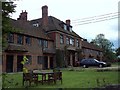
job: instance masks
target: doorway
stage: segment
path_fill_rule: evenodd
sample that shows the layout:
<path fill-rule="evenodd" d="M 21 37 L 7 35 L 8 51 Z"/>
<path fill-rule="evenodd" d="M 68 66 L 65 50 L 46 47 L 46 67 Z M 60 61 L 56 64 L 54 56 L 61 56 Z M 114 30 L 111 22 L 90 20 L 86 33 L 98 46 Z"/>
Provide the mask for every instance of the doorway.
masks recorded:
<path fill-rule="evenodd" d="M 6 72 L 13 72 L 13 55 L 7 55 L 6 58 Z"/>
<path fill-rule="evenodd" d="M 23 61 L 23 56 L 22 55 L 18 55 L 17 58 L 17 72 L 19 72 L 23 71 L 23 64 L 22 66 L 21 61 Z"/>
<path fill-rule="evenodd" d="M 44 56 L 43 65 L 43 69 L 48 69 L 48 57 L 46 56 Z"/>
<path fill-rule="evenodd" d="M 53 69 L 53 57 L 50 57 L 50 69 Z"/>

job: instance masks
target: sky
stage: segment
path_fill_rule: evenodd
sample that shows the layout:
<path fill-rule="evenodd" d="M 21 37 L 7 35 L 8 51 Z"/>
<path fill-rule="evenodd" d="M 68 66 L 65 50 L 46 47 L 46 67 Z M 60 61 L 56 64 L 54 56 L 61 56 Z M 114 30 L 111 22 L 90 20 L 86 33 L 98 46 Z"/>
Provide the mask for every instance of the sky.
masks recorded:
<path fill-rule="evenodd" d="M 73 27 L 73 31 L 74 31 L 79 35 L 84 38 L 88 40 L 89 43 L 92 39 L 94 39 L 99 34 L 104 34 L 106 39 L 110 40 L 114 45 L 114 48 L 116 48 L 120 45 L 118 45 L 118 18 L 104 21 L 100 22 L 87 24 L 79 25 L 77 25 L 79 24 L 74 22 L 77 21 L 80 23 L 80 19 L 96 16 L 98 16 L 106 14 L 118 12 L 118 3 L 120 0 L 13 0 L 13 2 L 18 6 L 14 9 L 17 11 L 10 16 L 14 19 L 17 19 L 22 11 L 22 10 L 25 11 L 25 9 L 28 13 L 28 20 L 30 20 L 40 18 L 42 17 L 42 12 L 41 7 L 45 5 L 49 6 L 48 7 L 48 14 L 49 16 L 53 16 L 59 19 L 60 20 L 65 22 L 65 20 L 69 19 L 71 20 L 71 24 Z"/>

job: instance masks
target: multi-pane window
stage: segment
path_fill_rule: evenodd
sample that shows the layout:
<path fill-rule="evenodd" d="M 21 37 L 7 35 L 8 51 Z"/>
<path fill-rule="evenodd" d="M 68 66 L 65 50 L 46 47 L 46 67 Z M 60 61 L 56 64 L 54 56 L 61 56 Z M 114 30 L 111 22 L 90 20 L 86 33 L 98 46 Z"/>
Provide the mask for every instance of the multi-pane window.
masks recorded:
<path fill-rule="evenodd" d="M 8 34 L 8 43 L 14 43 L 14 34 L 10 34 L 12 33 Z"/>
<path fill-rule="evenodd" d="M 38 43 L 41 47 L 43 44 L 42 40 L 43 41 L 42 39 L 38 39 Z"/>
<path fill-rule="evenodd" d="M 72 38 L 70 38 L 70 45 L 74 45 L 74 39 Z"/>
<path fill-rule="evenodd" d="M 63 44 L 64 43 L 64 39 L 63 35 L 60 35 L 60 43 Z"/>
<path fill-rule="evenodd" d="M 31 43 L 31 38 L 27 36 L 26 37 L 26 44 L 30 45 Z"/>
<path fill-rule="evenodd" d="M 72 27 L 69 27 L 69 31 L 72 32 Z"/>
<path fill-rule="evenodd" d="M 72 38 L 70 38 L 70 45 L 72 45 Z"/>
<path fill-rule="evenodd" d="M 47 48 L 48 46 L 48 42 L 49 41 L 45 40 L 43 42 L 44 47 Z"/>
<path fill-rule="evenodd" d="M 48 46 L 48 41 L 43 39 L 38 39 L 38 44 L 42 47 L 47 48 Z"/>
<path fill-rule="evenodd" d="M 69 45 L 69 39 L 70 38 L 66 37 L 66 44 Z"/>
<path fill-rule="evenodd" d="M 76 43 L 77 47 L 79 47 L 79 40 L 77 38 Z"/>
<path fill-rule="evenodd" d="M 17 40 L 18 45 L 19 44 L 23 44 L 23 36 L 22 35 L 18 35 Z"/>
<path fill-rule="evenodd" d="M 64 30 L 67 30 L 67 25 L 64 24 Z"/>
<path fill-rule="evenodd" d="M 38 56 L 37 59 L 38 57 L 37 62 L 38 64 L 42 64 L 43 62 L 43 56 Z"/>
<path fill-rule="evenodd" d="M 72 45 L 76 44 L 75 43 L 74 39 L 72 37 Z"/>

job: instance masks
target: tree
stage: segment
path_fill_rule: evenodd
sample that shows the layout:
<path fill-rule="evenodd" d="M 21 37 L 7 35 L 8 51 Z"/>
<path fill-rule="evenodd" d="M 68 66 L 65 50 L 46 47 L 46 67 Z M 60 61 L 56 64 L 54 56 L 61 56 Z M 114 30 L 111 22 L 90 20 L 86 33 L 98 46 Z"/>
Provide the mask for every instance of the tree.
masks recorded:
<path fill-rule="evenodd" d="M 59 49 L 56 49 L 56 67 L 64 67 L 64 51 Z"/>
<path fill-rule="evenodd" d="M 119 46 L 116 50 L 116 54 L 117 58 L 116 60 L 120 62 L 120 48 Z"/>
<path fill-rule="evenodd" d="M 111 60 L 115 59 L 115 54 L 113 52 L 114 49 L 112 47 L 114 46 L 112 42 L 111 42 L 107 39 L 105 38 L 104 34 L 98 34 L 94 40 L 93 38 L 91 42 L 103 49 L 104 60 L 105 59 L 107 61 L 113 61 Z"/>
<path fill-rule="evenodd" d="M 14 30 L 10 24 L 10 14 L 11 14 L 16 11 L 15 10 L 16 5 L 14 4 L 12 3 L 14 2 L 2 2 L 2 43 L 3 47 L 5 47 L 6 41 L 5 37 L 7 36 L 5 35 L 11 32 L 14 32 Z"/>
<path fill-rule="evenodd" d="M 120 54 L 120 46 L 117 50 L 116 48 L 116 55 L 119 56 Z"/>

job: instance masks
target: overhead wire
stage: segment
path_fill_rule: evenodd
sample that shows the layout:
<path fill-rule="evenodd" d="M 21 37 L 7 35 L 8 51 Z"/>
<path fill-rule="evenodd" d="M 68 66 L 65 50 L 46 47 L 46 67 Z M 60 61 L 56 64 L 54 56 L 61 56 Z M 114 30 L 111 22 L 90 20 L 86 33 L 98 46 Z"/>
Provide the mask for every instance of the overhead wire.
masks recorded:
<path fill-rule="evenodd" d="M 115 13 L 110 13 L 102 15 L 90 17 L 80 19 L 72 20 L 72 24 L 75 26 L 87 24 L 100 22 L 113 19 L 119 18 L 120 12 L 113 12 Z"/>

